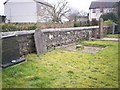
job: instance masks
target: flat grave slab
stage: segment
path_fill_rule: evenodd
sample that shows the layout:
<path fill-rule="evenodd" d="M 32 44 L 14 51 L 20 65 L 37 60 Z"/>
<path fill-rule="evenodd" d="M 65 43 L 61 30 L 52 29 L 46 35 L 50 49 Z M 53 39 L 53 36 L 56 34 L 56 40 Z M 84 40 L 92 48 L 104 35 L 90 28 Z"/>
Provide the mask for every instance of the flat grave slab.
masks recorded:
<path fill-rule="evenodd" d="M 89 53 L 95 54 L 100 51 L 104 49 L 106 47 L 98 46 L 92 46 L 90 45 L 84 46 L 80 49 L 78 48 L 77 50 L 76 45 L 74 42 L 73 44 L 65 45 L 57 47 L 56 48 L 56 49 L 60 49 L 68 51 L 77 51 Z"/>

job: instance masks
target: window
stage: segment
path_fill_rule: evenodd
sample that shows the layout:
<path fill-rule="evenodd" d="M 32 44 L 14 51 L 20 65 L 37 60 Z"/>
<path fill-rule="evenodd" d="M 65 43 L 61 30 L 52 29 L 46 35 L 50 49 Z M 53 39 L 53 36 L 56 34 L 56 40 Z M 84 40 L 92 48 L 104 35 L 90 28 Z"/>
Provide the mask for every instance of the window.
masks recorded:
<path fill-rule="evenodd" d="M 96 9 L 93 9 L 93 13 L 96 13 Z"/>

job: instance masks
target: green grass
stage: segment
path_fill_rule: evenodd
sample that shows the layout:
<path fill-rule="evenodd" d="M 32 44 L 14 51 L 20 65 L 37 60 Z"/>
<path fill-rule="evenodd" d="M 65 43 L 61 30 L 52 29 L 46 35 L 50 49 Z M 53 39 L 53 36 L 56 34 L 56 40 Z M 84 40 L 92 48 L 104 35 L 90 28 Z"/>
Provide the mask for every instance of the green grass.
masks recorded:
<path fill-rule="evenodd" d="M 2 89 L 2 69 L 0 67 L 0 89 Z"/>
<path fill-rule="evenodd" d="M 83 41 L 82 44 L 87 44 L 101 46 L 105 46 L 107 47 L 103 50 L 95 54 L 85 53 L 77 51 L 75 52 L 70 52 L 62 50 L 56 50 L 49 52 L 45 54 L 40 55 L 32 54 L 28 55 L 26 58 L 27 61 L 21 64 L 11 67 L 4 69 L 3 70 L 3 87 L 6 88 L 23 88 L 50 88 L 117 88 L 118 86 L 118 42 L 106 41 Z"/>
<path fill-rule="evenodd" d="M 107 34 L 106 37 L 115 38 L 116 38 L 120 37 L 120 34 Z"/>

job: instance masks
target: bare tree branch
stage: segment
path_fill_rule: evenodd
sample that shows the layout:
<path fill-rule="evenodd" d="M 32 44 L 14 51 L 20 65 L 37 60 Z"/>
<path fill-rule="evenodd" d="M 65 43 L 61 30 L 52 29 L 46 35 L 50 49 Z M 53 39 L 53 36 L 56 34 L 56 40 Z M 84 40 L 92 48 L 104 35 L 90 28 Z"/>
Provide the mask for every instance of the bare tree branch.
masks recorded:
<path fill-rule="evenodd" d="M 70 12 L 70 8 L 69 10 L 65 11 L 62 13 L 61 13 L 60 17 L 61 17 L 67 13 Z"/>
<path fill-rule="evenodd" d="M 61 1 L 56 4 L 54 4 L 52 9 L 47 11 L 50 13 L 50 14 L 52 18 L 53 22 L 60 23 L 62 23 L 62 19 L 61 21 L 62 17 L 64 17 L 70 10 L 67 5 L 69 3 L 65 0 L 64 0 L 62 1 Z"/>

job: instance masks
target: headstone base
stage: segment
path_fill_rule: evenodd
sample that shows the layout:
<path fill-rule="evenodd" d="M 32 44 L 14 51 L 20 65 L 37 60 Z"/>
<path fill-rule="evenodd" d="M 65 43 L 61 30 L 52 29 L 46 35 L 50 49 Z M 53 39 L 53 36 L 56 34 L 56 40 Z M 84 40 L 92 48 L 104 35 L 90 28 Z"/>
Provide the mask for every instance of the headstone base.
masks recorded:
<path fill-rule="evenodd" d="M 14 60 L 6 64 L 0 64 L 0 67 L 4 68 L 17 64 L 22 62 L 25 61 L 25 58 L 20 58 L 16 60 Z"/>

